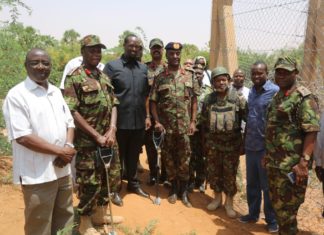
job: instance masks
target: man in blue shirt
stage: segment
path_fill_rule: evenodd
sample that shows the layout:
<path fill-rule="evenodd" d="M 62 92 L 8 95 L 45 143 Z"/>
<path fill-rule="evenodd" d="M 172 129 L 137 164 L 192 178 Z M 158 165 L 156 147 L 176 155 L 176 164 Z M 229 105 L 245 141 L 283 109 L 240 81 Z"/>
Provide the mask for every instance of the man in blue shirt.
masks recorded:
<path fill-rule="evenodd" d="M 268 184 L 265 169 L 262 167 L 261 162 L 265 154 L 265 132 L 267 108 L 273 97 L 279 89 L 277 85 L 273 84 L 267 77 L 268 73 L 267 66 L 263 61 L 256 61 L 251 68 L 251 79 L 253 83 L 253 87 L 250 91 L 248 99 L 248 112 L 245 137 L 246 168 L 247 188 L 247 198 L 249 210 L 248 214 L 239 218 L 239 221 L 243 223 L 253 222 L 255 223 L 259 218 L 262 195 L 263 190 L 265 220 L 267 223 L 268 232 L 278 232 L 278 226 L 275 218 L 275 214 L 270 202 Z"/>

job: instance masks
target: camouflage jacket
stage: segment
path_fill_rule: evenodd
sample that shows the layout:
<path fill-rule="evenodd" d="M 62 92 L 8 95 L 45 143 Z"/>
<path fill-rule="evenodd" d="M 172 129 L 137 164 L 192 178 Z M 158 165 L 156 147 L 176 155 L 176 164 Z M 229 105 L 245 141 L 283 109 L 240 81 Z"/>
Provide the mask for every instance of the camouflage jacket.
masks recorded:
<path fill-rule="evenodd" d="M 166 68 L 166 64 L 164 63 L 161 65 L 156 65 L 154 62 L 150 61 L 152 62 L 147 62 L 146 64 L 148 69 L 148 73 L 147 77 L 148 77 L 149 86 L 152 87 L 154 79 L 154 77 L 156 77 L 160 72 Z"/>
<path fill-rule="evenodd" d="M 165 68 L 155 77 L 153 86 L 151 90 L 150 100 L 157 103 L 157 109 L 160 123 L 165 127 L 167 133 L 173 133 L 184 134 L 188 131 L 190 122 L 191 106 L 191 97 L 200 95 L 200 91 L 198 83 L 194 76 L 193 71 L 181 68 L 175 73 L 169 71 L 168 68 Z"/>
<path fill-rule="evenodd" d="M 201 114 L 202 118 L 202 127 L 204 131 L 208 136 L 210 133 L 214 133 L 215 138 L 218 138 L 224 141 L 233 139 L 233 137 L 241 136 L 241 124 L 242 120 L 246 120 L 246 113 L 247 103 L 242 93 L 236 91 L 235 89 L 229 88 L 226 96 L 222 99 L 217 98 L 217 92 L 215 91 L 211 93 L 206 96 L 203 105 L 203 109 Z"/>
<path fill-rule="evenodd" d="M 97 78 L 88 70 L 81 66 L 72 71 L 67 77 L 64 93 L 64 97 L 72 113 L 76 111 L 86 120 L 89 125 L 93 127 L 96 131 L 102 135 L 109 129 L 112 107 L 119 104 L 118 100 L 114 97 L 113 88 L 108 77 L 99 70 L 98 71 L 99 76 Z M 96 147 L 96 142 L 91 137 L 86 134 L 80 129 L 76 127 L 75 140 L 76 148 L 91 147 Z"/>
<path fill-rule="evenodd" d="M 269 106 L 267 115 L 266 136 L 266 166 L 269 167 L 278 168 L 287 172 L 288 173 L 294 165 L 298 163 L 302 154 L 305 133 L 310 132 L 315 132 L 319 131 L 319 110 L 316 97 L 306 88 L 302 86 L 298 86 L 290 90 L 292 92 L 284 94 L 281 90 L 275 95 Z"/>
<path fill-rule="evenodd" d="M 210 86 L 206 85 L 202 85 L 200 89 L 200 94 L 198 98 L 198 102 L 197 119 L 197 125 L 200 125 L 202 121 L 202 119 L 201 114 L 204 101 L 206 96 L 211 93 L 213 92 L 213 90 Z"/>

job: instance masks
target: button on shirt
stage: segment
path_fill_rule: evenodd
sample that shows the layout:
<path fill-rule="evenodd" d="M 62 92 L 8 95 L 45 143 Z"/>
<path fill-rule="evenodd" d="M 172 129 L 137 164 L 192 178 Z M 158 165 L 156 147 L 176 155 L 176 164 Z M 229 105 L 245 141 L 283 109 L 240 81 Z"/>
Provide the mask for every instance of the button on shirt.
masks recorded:
<path fill-rule="evenodd" d="M 146 115 L 145 104 L 146 99 L 149 93 L 149 87 L 147 75 L 147 66 L 136 61 L 129 61 L 123 56 L 116 60 L 107 63 L 103 71 L 104 73 L 108 75 L 112 82 L 114 89 L 115 96 L 116 96 L 120 103 L 117 108 L 118 112 L 117 123 L 117 127 L 120 129 L 127 129 L 131 130 L 142 129 L 145 127 L 145 119 Z"/>
<path fill-rule="evenodd" d="M 265 149 L 265 137 L 266 115 L 268 106 L 274 95 L 279 91 L 279 87 L 271 82 L 269 79 L 263 86 L 260 92 L 257 92 L 254 86 L 251 89 L 248 99 L 248 111 L 245 141 L 245 149 L 252 151 L 259 151 Z"/>
<path fill-rule="evenodd" d="M 58 156 L 36 152 L 21 145 L 16 142 L 17 138 L 31 134 L 34 134 L 52 144 L 60 146 L 64 146 L 66 139 L 67 128 L 74 127 L 73 119 L 59 89 L 48 83 L 48 89 L 46 90 L 27 77 L 25 81 L 21 82 L 9 91 L 3 105 L 3 111 L 8 132 L 8 139 L 12 142 L 13 152 L 13 181 L 17 184 L 38 184 L 52 181 L 70 174 L 71 173 L 70 164 L 62 168 L 58 168 L 53 165 L 53 161 Z"/>

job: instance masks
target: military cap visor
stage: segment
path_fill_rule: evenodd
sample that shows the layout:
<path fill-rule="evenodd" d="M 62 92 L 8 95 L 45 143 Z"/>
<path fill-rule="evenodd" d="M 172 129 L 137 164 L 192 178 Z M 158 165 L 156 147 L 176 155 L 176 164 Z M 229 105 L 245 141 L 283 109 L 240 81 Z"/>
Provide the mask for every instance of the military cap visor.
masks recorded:
<path fill-rule="evenodd" d="M 153 39 L 150 41 L 149 47 L 150 49 L 155 46 L 159 46 L 163 48 L 164 46 L 163 42 L 159 39 L 157 38 Z"/>
<path fill-rule="evenodd" d="M 101 48 L 106 49 L 106 46 L 100 42 L 100 38 L 98 36 L 94 35 L 89 35 L 85 36 L 82 40 L 81 38 L 80 45 L 81 43 L 81 48 L 86 47 L 96 46 L 100 46 Z"/>

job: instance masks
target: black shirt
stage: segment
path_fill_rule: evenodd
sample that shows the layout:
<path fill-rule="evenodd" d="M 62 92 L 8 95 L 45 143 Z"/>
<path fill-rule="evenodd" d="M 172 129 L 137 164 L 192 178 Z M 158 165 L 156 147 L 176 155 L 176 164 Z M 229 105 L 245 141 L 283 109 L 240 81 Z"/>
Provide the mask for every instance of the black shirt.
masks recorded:
<path fill-rule="evenodd" d="M 103 72 L 108 75 L 111 80 L 114 87 L 114 92 L 120 103 L 117 107 L 118 114 L 117 117 L 117 127 L 120 129 L 140 129 L 145 128 L 145 116 L 146 118 L 145 101 L 149 94 L 149 90 L 147 74 L 147 66 L 136 61 L 128 60 L 123 56 L 116 60 L 107 63 L 104 68 Z"/>

